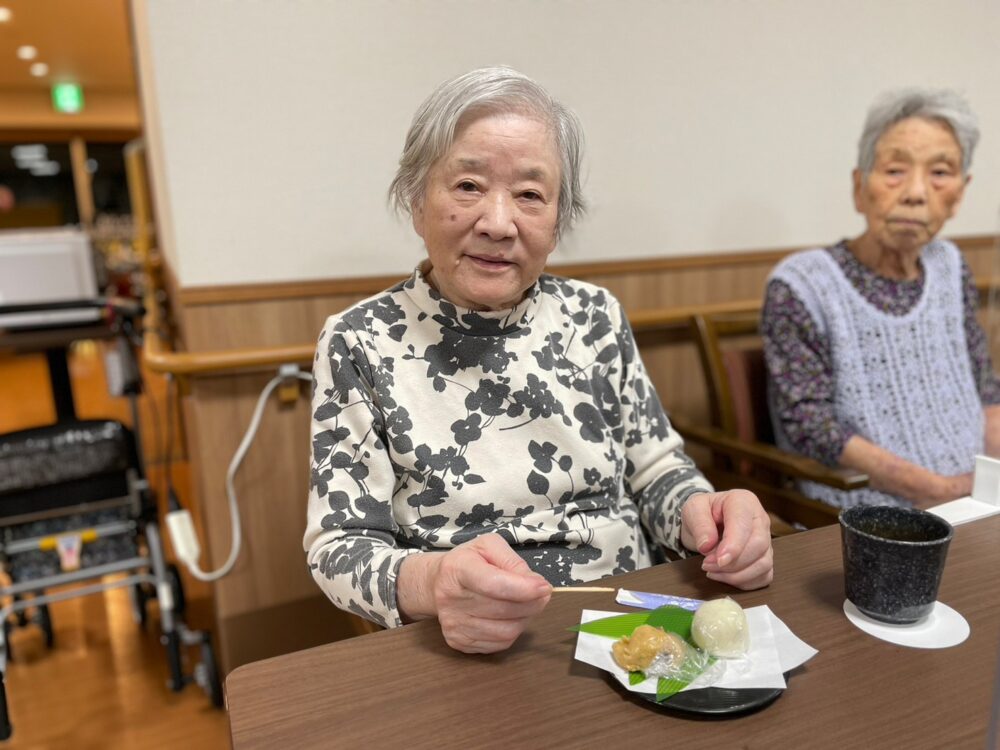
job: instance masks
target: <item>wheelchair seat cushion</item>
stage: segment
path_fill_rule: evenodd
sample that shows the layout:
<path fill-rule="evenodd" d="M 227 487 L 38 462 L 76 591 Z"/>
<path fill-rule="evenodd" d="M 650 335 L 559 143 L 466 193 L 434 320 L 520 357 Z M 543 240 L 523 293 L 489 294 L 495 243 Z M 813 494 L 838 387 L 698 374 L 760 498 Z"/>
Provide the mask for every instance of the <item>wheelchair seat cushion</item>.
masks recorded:
<path fill-rule="evenodd" d="M 108 420 L 77 420 L 0 435 L 0 495 L 15 493 L 115 472 L 121 472 L 134 464 L 131 436 L 127 428 L 119 422 Z"/>

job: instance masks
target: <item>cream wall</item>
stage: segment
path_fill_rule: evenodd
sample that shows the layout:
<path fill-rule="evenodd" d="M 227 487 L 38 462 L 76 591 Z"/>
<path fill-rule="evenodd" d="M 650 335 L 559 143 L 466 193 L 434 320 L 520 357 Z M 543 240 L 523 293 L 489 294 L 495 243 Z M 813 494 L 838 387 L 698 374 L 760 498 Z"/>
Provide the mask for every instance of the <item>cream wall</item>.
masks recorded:
<path fill-rule="evenodd" d="M 183 287 L 383 274 L 407 272 L 421 254 L 419 244 L 405 223 L 388 216 L 384 199 L 410 116 L 435 83 L 476 66 L 506 62 L 535 77 L 580 114 L 589 141 L 585 185 L 593 210 L 553 258 L 562 262 L 663 256 L 796 246 L 839 238 L 861 228 L 849 200 L 849 174 L 864 110 L 877 92 L 900 84 L 950 86 L 965 92 L 980 116 L 984 136 L 973 169 L 975 177 L 951 235 L 997 232 L 1000 197 L 1000 101 L 995 80 L 1000 61 L 1000 4 L 990 0 L 807 0 L 425 0 L 419 3 L 388 0 L 132 0 L 143 101 L 163 247 Z"/>

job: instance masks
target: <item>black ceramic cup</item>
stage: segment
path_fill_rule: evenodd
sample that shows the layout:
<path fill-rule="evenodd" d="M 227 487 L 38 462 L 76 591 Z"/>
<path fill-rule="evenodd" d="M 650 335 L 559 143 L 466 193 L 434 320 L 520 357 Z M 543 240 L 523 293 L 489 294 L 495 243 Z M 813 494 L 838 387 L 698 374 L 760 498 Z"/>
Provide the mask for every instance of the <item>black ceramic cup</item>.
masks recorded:
<path fill-rule="evenodd" d="M 840 516 L 846 597 L 864 614 L 874 619 L 895 624 L 914 623 L 929 614 L 936 599 L 949 545 L 953 535 L 953 527 L 942 518 L 924 511 L 888 506 L 858 506 L 841 511 Z"/>

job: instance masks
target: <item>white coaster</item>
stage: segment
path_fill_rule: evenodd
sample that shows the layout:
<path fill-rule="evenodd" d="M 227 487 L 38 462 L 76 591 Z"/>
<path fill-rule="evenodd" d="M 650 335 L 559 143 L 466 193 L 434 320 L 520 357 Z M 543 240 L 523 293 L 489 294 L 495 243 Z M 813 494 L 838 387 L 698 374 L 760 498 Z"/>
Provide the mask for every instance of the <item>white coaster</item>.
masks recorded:
<path fill-rule="evenodd" d="M 969 624 L 960 613 L 939 601 L 935 602 L 934 606 L 929 615 L 922 620 L 911 624 L 891 624 L 878 621 L 863 614 L 849 600 L 845 600 L 843 608 L 848 620 L 861 630 L 877 638 L 903 646 L 918 648 L 946 648 L 960 644 L 967 638 L 970 632 Z"/>

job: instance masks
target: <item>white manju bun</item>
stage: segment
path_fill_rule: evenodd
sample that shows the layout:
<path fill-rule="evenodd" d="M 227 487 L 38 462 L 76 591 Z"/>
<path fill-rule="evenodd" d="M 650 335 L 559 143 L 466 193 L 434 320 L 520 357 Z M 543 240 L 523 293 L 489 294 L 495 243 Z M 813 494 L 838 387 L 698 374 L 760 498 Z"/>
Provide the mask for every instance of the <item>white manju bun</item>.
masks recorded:
<path fill-rule="evenodd" d="M 713 656 L 724 657 L 736 657 L 744 655 L 749 647 L 749 629 L 746 616 L 742 608 L 732 599 L 727 597 L 704 602 L 695 613 L 692 624 L 692 638 L 697 646 Z"/>

